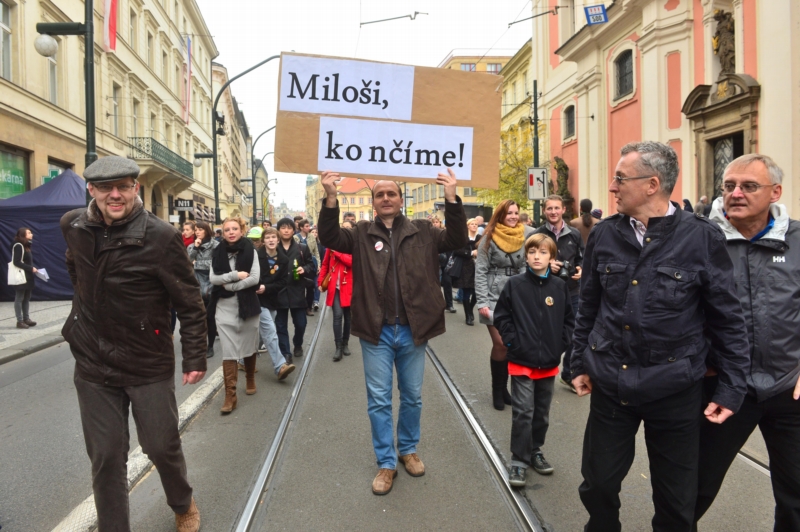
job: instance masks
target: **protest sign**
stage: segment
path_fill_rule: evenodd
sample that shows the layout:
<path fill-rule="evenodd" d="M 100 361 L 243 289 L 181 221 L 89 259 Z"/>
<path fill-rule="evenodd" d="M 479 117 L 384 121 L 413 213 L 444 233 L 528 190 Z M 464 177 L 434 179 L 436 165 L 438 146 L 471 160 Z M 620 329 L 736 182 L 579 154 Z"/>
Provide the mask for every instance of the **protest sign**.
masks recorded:
<path fill-rule="evenodd" d="M 502 76 L 443 69 L 284 53 L 281 64 L 275 148 L 275 167 L 277 171 L 315 174 L 328 169 L 353 177 L 428 182 L 449 167 L 454 170 L 462 186 L 496 188 L 498 181 Z"/>

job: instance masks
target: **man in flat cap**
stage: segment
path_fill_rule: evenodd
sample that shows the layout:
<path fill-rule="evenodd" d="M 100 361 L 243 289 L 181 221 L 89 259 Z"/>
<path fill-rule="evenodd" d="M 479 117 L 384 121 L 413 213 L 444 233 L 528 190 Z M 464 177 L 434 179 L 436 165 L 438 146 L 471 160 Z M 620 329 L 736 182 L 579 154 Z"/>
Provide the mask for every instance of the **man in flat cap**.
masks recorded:
<path fill-rule="evenodd" d="M 75 293 L 72 310 L 62 331 L 76 361 L 74 378 L 87 452 L 92 463 L 92 479 L 99 531 L 130 531 L 127 477 L 127 457 L 129 449 L 128 410 L 131 405 L 140 445 L 157 468 L 168 502 L 175 514 L 178 532 L 198 531 L 201 522 L 188 480 L 178 427 L 178 411 L 175 395 L 175 359 L 169 309 L 171 301 L 181 322 L 183 384 L 196 384 L 206 373 L 206 316 L 198 284 L 178 230 L 145 210 L 139 196 L 139 168 L 132 160 L 111 155 L 89 165 L 84 173 L 92 200 L 87 208 L 70 211 L 61 218 L 61 229 L 67 244 L 66 261 Z"/>

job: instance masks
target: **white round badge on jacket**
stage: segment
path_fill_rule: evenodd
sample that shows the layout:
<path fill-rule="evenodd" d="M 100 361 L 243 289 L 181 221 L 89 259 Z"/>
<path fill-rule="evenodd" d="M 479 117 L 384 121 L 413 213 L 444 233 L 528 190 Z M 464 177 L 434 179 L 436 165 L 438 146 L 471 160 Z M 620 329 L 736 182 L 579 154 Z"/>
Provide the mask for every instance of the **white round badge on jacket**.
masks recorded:
<path fill-rule="evenodd" d="M 384 245 L 382 241 L 379 241 L 375 243 L 375 250 L 379 252 L 383 249 Z"/>

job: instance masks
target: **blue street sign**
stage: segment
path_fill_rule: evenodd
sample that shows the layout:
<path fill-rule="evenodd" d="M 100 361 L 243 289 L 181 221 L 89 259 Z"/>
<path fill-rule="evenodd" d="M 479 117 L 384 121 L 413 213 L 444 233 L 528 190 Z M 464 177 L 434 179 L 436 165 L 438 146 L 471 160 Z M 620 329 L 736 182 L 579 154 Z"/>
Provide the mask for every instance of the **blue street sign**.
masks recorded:
<path fill-rule="evenodd" d="M 603 5 L 597 5 L 595 6 L 588 6 L 584 7 L 588 26 L 589 25 L 593 25 L 600 24 L 608 22 L 608 18 L 605 6 Z"/>

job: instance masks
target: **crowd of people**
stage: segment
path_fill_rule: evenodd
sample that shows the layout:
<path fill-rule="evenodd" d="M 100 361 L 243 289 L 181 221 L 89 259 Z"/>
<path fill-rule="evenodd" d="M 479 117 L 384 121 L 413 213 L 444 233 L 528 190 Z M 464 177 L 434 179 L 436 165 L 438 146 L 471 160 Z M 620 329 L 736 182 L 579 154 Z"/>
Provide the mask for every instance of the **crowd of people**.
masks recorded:
<path fill-rule="evenodd" d="M 607 218 L 587 200 L 580 201 L 580 216 L 567 221 L 564 198 L 552 194 L 543 203 L 544 222 L 536 229 L 512 199 L 498 203 L 489 221 L 466 217 L 451 169 L 436 178 L 444 190 L 444 219 L 409 219 L 402 214 L 403 191 L 395 181 L 378 181 L 373 188 L 374 221 L 339 214 L 337 172 L 322 172 L 324 195 L 317 228 L 305 219 L 285 219 L 249 229 L 240 217 L 227 218 L 217 232 L 204 222 L 186 222 L 181 234 L 144 210 L 138 195 L 138 166 L 129 159 L 106 156 L 85 169 L 91 205 L 63 216 L 61 227 L 68 246 L 67 265 L 77 296 L 62 332 L 76 359 L 75 380 L 101 530 L 128 530 L 128 493 L 124 482 L 127 412 L 132 407 L 141 445 L 155 464 L 180 531 L 198 530 L 200 519 L 188 480 L 178 432 L 173 378 L 175 362 L 170 330 L 180 320 L 183 384 L 199 383 L 219 337 L 225 388 L 223 415 L 236 409 L 238 371 L 245 371 L 245 395 L 256 394 L 257 357 L 268 352 L 276 378 L 283 380 L 295 369 L 294 359 L 302 357 L 307 318 L 315 314 L 322 295 L 333 312 L 333 363 L 351 355 L 350 335 L 359 339 L 365 374 L 368 414 L 378 470 L 371 487 L 376 496 L 391 492 L 400 462 L 412 478 L 426 474 L 418 452 L 426 342 L 445 333 L 445 312 L 454 312 L 454 289 L 463 306 L 465 326 L 475 326 L 474 308 L 489 332 L 492 406 L 499 411 L 511 405 L 509 484 L 525 487 L 529 468 L 546 476 L 556 469 L 543 454 L 556 378 L 578 396 L 592 395 L 582 452 L 580 497 L 589 515 L 587 531 L 619 531 L 620 487 L 634 459 L 634 437 L 643 422 L 653 487 L 654 531 L 690 531 L 711 505 L 738 450 L 758 425 L 766 442 L 776 503 L 775 530 L 800 530 L 800 419 L 799 264 L 800 226 L 780 203 L 782 171 L 768 156 L 752 154 L 728 164 L 719 196 L 710 205 L 670 202 L 678 174 L 677 156 L 670 147 L 653 141 L 625 145 L 609 186 L 617 213 Z M 21 228 L 15 240 L 12 262 L 26 273 L 14 303 L 19 327 L 34 326 L 27 313 L 34 272 L 30 230 Z M 395 370 L 401 399 L 396 424 L 391 404 Z"/>

